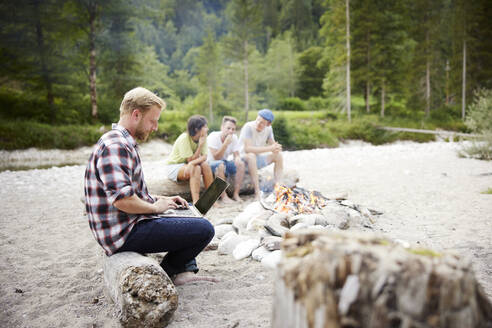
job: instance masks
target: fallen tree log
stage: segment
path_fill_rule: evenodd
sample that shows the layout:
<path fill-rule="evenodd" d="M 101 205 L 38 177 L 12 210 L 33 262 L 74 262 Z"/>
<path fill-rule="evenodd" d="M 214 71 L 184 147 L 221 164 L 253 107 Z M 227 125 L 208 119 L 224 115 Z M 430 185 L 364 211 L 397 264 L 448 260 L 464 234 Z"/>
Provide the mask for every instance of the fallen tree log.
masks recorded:
<path fill-rule="evenodd" d="M 191 196 L 188 181 L 184 182 L 179 182 L 177 183 L 165 177 L 161 179 L 154 179 L 147 184 L 151 194 L 154 194 L 168 196 L 178 195 L 188 200 L 191 200 Z M 272 170 L 267 169 L 259 171 L 259 177 L 260 189 L 265 190 L 271 190 L 273 187 L 274 176 Z M 289 187 L 295 186 L 299 179 L 299 173 L 295 170 L 286 170 L 283 175 L 282 183 Z M 240 194 L 250 194 L 254 193 L 254 187 L 250 175 L 246 173 L 240 190 Z M 230 196 L 234 189 L 234 180 L 231 176 L 228 180 L 230 185 L 227 191 Z M 203 182 L 202 184 L 202 191 L 203 189 Z"/>
<path fill-rule="evenodd" d="M 436 253 L 430 250 L 406 248 L 389 240 L 373 234 L 334 232 L 305 231 L 296 233 L 288 232 L 282 243 L 283 256 L 277 269 L 273 314 L 273 327 L 279 328 L 308 327 L 427 327 L 492 327 L 492 305 L 477 281 L 471 268 L 470 260 L 462 258 L 455 254 Z"/>
<path fill-rule="evenodd" d="M 144 256 L 134 252 L 121 252 L 108 257 L 104 255 L 103 266 L 104 272 L 105 292 L 117 307 L 119 320 L 123 327 L 164 327 L 169 323 L 178 305 L 178 295 L 175 286 L 165 272 L 155 260 Z"/>

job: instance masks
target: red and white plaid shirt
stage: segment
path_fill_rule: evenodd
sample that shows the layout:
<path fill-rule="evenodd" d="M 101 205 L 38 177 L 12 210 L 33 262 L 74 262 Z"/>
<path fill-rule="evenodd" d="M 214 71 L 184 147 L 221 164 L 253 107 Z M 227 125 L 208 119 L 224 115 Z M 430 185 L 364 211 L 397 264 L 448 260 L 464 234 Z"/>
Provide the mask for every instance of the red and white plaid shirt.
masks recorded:
<path fill-rule="evenodd" d="M 135 194 L 143 200 L 151 203 L 155 201 L 149 193 L 144 179 L 140 157 L 137 151 L 136 142 L 127 129 L 119 125 L 114 124 L 113 129 L 104 134 L 99 140 L 89 160 L 85 173 L 85 204 L 91 230 L 97 241 L 103 248 L 107 255 L 111 255 L 123 245 L 134 225 L 141 220 L 155 218 L 155 215 L 147 215 L 129 214 L 119 210 L 113 205 L 115 201 Z"/>

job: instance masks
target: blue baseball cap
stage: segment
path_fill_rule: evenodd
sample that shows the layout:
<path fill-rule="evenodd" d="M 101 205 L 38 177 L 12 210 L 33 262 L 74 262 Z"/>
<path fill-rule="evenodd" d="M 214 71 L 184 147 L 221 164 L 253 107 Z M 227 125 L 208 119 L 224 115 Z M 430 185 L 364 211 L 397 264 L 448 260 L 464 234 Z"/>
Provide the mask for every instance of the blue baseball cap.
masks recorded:
<path fill-rule="evenodd" d="M 263 109 L 259 111 L 258 114 L 260 116 L 264 119 L 272 123 L 274 119 L 274 115 L 271 110 L 267 109 Z"/>

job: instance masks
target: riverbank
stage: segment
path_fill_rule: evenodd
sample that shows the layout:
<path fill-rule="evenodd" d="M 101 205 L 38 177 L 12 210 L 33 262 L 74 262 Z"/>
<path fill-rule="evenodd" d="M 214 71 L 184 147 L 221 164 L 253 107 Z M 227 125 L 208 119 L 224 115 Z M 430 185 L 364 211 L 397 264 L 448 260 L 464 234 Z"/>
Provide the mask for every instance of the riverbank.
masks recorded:
<path fill-rule="evenodd" d="M 490 162 L 457 157 L 456 151 L 462 146 L 458 143 L 435 142 L 422 144 L 406 142 L 377 146 L 354 142 L 338 148 L 284 152 L 286 168 L 298 170 L 300 177 L 299 186 L 329 194 L 348 192 L 348 200 L 382 211 L 373 229 L 394 238 L 438 250 L 453 250 L 471 258 L 476 275 L 490 299 L 492 295 L 492 227 L 492 195 L 480 193 L 492 187 L 492 166 Z M 0 203 L 2 210 L 0 221 L 0 320 L 5 327 L 117 327 L 113 306 L 104 295 L 103 291 L 100 248 L 91 234 L 80 198 L 83 192 L 84 164 L 46 169 L 0 172 Z M 221 280 L 218 284 L 198 283 L 178 287 L 179 307 L 170 326 L 174 328 L 195 327 L 269 327 L 273 295 L 274 272 L 249 259 L 237 262 L 230 256 L 220 255 L 215 251 L 206 251 L 197 258 L 202 271 Z M 142 145 L 142 160 L 146 178 L 153 183 L 164 177 L 163 159 L 170 149 L 168 144 L 158 142 Z M 252 199 L 246 195 L 244 204 L 225 205 L 213 209 L 209 216 L 213 223 L 222 218 L 234 218 Z"/>

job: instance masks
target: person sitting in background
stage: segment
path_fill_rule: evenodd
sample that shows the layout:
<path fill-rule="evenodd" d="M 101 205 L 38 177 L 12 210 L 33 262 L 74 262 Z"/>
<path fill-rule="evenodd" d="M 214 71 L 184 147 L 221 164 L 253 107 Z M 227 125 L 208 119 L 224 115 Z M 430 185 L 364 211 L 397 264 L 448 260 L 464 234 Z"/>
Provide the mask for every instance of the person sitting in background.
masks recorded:
<path fill-rule="evenodd" d="M 274 174 L 275 182 L 279 182 L 282 177 L 283 169 L 282 146 L 274 140 L 273 130 L 271 126 L 274 119 L 273 113 L 268 109 L 263 109 L 258 112 L 256 120 L 245 123 L 240 134 L 240 142 L 242 146 L 242 151 L 245 160 L 248 166 L 248 170 L 254 186 L 256 199 L 260 197 L 260 192 L 258 174 L 258 170 L 271 164 L 274 163 Z"/>
<path fill-rule="evenodd" d="M 176 182 L 181 181 L 189 181 L 191 195 L 193 204 L 197 202 L 199 198 L 201 179 L 203 175 L 204 188 L 208 188 L 213 181 L 213 176 L 212 171 L 207 161 L 207 138 L 208 128 L 206 118 L 200 115 L 193 115 L 188 119 L 187 126 L 187 132 L 182 133 L 177 139 L 174 144 L 171 153 L 166 161 L 167 165 L 167 174 L 168 178 Z"/>
<path fill-rule="evenodd" d="M 169 197 L 150 195 L 144 179 L 141 161 L 135 139 L 145 141 L 152 131 L 156 131 L 161 112 L 166 106 L 164 101 L 147 89 L 139 87 L 129 91 L 125 94 L 120 107 L 120 121 L 101 137 L 89 159 L 85 173 L 84 184 L 86 209 L 90 228 L 96 240 L 102 247 L 108 257 L 118 252 L 131 251 L 143 254 L 167 252 L 160 265 L 176 285 L 198 280 L 218 281 L 211 277 L 195 276 L 198 270 L 195 258 L 208 244 L 215 234 L 212 224 L 206 218 L 165 218 L 158 215 L 166 210 L 188 205 L 184 199 L 178 196 Z"/>
<path fill-rule="evenodd" d="M 209 149 L 208 156 L 208 161 L 213 172 L 219 177 L 223 178 L 235 175 L 234 186 L 233 199 L 237 201 L 241 201 L 239 194 L 240 189 L 244 176 L 245 166 L 240 156 L 240 145 L 236 133 L 236 118 L 229 116 L 224 116 L 221 125 L 221 131 L 211 132 L 207 139 Z M 225 202 L 232 202 L 225 191 L 222 196 L 222 200 Z M 228 160 L 231 155 L 233 156 L 234 160 Z"/>

